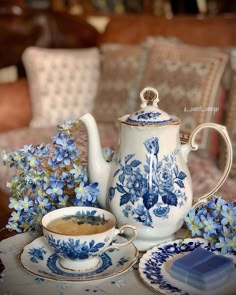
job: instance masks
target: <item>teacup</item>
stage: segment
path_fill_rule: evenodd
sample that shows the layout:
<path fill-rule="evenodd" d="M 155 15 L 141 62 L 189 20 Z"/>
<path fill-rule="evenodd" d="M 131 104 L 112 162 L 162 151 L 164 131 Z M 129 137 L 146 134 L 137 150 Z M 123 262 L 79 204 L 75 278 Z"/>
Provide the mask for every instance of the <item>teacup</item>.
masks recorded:
<path fill-rule="evenodd" d="M 136 227 L 132 225 L 126 224 L 117 229 L 116 228 L 116 219 L 113 214 L 103 209 L 91 207 L 67 207 L 65 208 L 57 209 L 46 214 L 42 219 L 43 234 L 48 244 L 60 258 L 59 262 L 62 267 L 71 270 L 82 271 L 94 268 L 98 265 L 100 260 L 99 257 L 102 253 L 111 248 L 116 248 L 128 245 L 136 238 Z M 122 243 L 112 243 L 112 241 L 118 234 L 122 234 L 126 228 L 131 229 L 132 233 L 130 239 Z"/>

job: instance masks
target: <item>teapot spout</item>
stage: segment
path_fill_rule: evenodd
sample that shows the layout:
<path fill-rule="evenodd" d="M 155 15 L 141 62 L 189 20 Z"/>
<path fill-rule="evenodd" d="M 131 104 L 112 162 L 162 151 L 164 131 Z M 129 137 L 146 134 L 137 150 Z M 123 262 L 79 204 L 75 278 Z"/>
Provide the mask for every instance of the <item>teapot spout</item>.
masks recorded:
<path fill-rule="evenodd" d="M 103 156 L 102 151 L 97 125 L 94 118 L 91 114 L 87 113 L 80 118 L 80 120 L 85 126 L 87 130 L 88 138 L 88 170 L 89 178 L 91 182 L 98 182 L 100 191 L 98 197 L 98 203 L 104 208 L 106 209 L 108 184 L 110 175 L 111 167 L 111 163 L 106 162 Z"/>

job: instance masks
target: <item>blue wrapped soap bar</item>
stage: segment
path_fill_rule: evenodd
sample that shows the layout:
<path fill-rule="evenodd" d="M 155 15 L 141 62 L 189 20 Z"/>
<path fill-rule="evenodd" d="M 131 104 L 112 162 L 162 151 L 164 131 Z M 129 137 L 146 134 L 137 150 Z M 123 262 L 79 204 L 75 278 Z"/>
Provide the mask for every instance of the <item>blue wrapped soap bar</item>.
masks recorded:
<path fill-rule="evenodd" d="M 169 271 L 172 277 L 184 283 L 191 285 L 191 286 L 201 290 L 206 290 L 215 289 L 227 282 L 230 278 L 235 269 L 233 261 L 229 258 L 221 255 L 217 255 L 200 247 L 198 247 L 188 254 L 174 261 L 171 266 Z"/>

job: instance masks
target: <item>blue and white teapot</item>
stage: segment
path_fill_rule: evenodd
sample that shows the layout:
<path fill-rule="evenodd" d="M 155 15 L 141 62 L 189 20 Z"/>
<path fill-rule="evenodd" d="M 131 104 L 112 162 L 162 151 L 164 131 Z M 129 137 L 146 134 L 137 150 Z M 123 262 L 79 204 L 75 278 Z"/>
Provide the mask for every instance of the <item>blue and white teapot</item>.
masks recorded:
<path fill-rule="evenodd" d="M 228 175 L 232 164 L 232 147 L 225 127 L 217 124 L 207 123 L 200 125 L 193 131 L 187 144 L 181 145 L 180 138 L 180 119 L 169 115 L 158 108 L 158 93 L 155 89 L 148 87 L 141 92 L 141 109 L 133 114 L 120 117 L 121 127 L 119 146 L 111 162 L 106 162 L 103 157 L 98 131 L 94 118 L 88 113 L 80 118 L 87 128 L 89 141 L 88 148 L 88 169 L 90 180 L 99 183 L 100 193 L 98 200 L 101 206 L 111 211 L 116 217 L 119 225 L 127 223 L 137 226 L 137 238 L 134 242 L 138 250 L 146 250 L 159 243 L 174 239 L 174 234 L 182 227 L 184 217 L 192 206 L 192 183 L 190 174 L 186 164 L 188 155 L 191 150 L 197 150 L 198 146 L 195 142 L 195 138 L 198 132 L 205 128 L 211 128 L 220 132 L 227 144 L 227 162 L 223 175 L 214 189 L 200 198 L 195 206 L 216 192 L 223 183 Z"/>

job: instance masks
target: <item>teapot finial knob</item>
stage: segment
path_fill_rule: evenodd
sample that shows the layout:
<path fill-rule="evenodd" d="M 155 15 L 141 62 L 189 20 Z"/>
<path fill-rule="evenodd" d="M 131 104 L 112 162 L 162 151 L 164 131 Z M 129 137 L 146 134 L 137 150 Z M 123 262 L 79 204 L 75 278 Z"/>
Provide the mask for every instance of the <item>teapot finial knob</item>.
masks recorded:
<path fill-rule="evenodd" d="M 141 91 L 140 96 L 142 102 L 141 105 L 142 108 L 146 107 L 147 105 L 151 105 L 155 107 L 157 107 L 157 103 L 159 102 L 158 94 L 157 90 L 151 87 L 146 87 Z"/>

